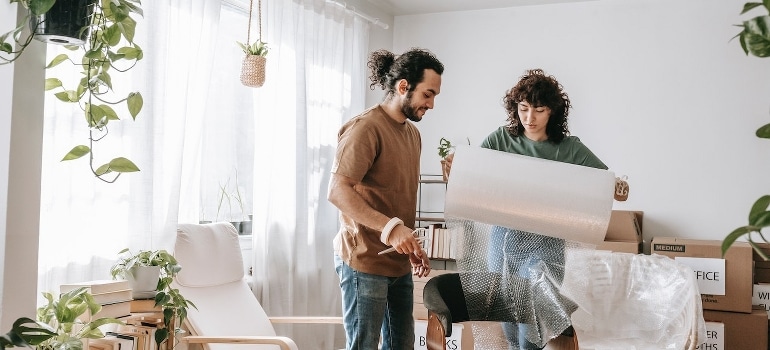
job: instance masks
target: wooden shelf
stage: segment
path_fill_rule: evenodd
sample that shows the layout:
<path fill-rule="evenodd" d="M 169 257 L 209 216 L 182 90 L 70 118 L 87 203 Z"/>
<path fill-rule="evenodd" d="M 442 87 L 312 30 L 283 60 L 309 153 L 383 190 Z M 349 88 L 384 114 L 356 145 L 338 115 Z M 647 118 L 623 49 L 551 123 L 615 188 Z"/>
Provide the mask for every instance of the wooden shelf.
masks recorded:
<path fill-rule="evenodd" d="M 415 221 L 430 222 L 443 222 L 446 220 L 442 217 L 425 217 L 419 216 L 421 217 L 416 217 Z"/>

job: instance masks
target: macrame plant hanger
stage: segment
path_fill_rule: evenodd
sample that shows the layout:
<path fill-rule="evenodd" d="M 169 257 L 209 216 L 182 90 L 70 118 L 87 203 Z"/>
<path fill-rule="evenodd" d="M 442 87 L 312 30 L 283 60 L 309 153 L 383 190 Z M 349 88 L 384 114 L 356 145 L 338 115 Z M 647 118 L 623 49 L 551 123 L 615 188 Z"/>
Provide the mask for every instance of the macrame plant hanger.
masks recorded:
<path fill-rule="evenodd" d="M 262 54 L 255 54 L 252 52 L 247 52 L 245 57 L 244 57 L 240 79 L 243 85 L 251 87 L 260 87 L 264 84 L 265 80 L 266 57 Z M 253 4 L 254 0 L 250 0 L 249 19 L 247 33 L 247 39 L 246 44 L 251 46 L 250 38 Z M 262 31 L 261 0 L 258 0 L 258 16 L 259 36 L 258 43 L 262 44 Z"/>

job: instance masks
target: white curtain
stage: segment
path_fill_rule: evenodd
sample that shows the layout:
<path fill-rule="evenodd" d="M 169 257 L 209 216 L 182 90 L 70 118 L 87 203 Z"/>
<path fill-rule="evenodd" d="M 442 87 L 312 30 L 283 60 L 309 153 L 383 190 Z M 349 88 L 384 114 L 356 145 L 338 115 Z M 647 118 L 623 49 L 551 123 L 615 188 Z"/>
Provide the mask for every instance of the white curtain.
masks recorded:
<path fill-rule="evenodd" d="M 341 316 L 341 305 L 338 281 L 333 266 L 331 241 L 338 228 L 337 211 L 326 199 L 330 169 L 335 152 L 337 132 L 342 122 L 363 111 L 366 85 L 366 65 L 369 23 L 338 5 L 321 0 L 277 0 L 268 2 L 265 11 L 268 29 L 266 40 L 270 48 L 265 85 L 257 91 L 254 181 L 254 266 L 253 289 L 269 315 L 316 315 Z M 279 333 L 289 335 L 297 341 L 300 348 L 313 349 L 328 349 L 344 347 L 344 334 L 341 326 L 276 327 Z"/>
<path fill-rule="evenodd" d="M 144 109 L 134 122 L 122 106 L 116 110 L 125 116 L 123 121 L 110 123 L 110 134 L 96 145 L 95 156 L 103 163 L 116 156 L 124 156 L 135 162 L 142 171 L 121 176 L 115 183 L 107 184 L 95 179 L 89 172 L 86 158 L 65 162 L 59 161 L 69 149 L 78 144 L 86 144 L 87 130 L 83 113 L 75 106 L 60 102 L 51 96 L 47 96 L 44 131 L 39 272 L 38 290 L 55 292 L 62 283 L 98 279 L 109 279 L 109 269 L 121 249 L 171 249 L 178 221 L 197 220 L 197 208 L 179 213 L 179 203 L 197 203 L 198 189 L 194 185 L 198 177 L 201 128 L 209 81 L 214 71 L 213 56 L 219 22 L 220 1 L 202 0 L 164 0 L 143 2 L 144 18 L 139 17 L 135 41 L 146 51 L 144 59 L 128 73 L 112 72 L 118 92 L 140 91 L 144 97 Z M 78 75 L 70 73 L 73 69 L 65 63 L 47 73 L 63 80 L 66 87 L 73 88 Z M 64 49 L 51 44 L 48 49 L 50 59 Z"/>

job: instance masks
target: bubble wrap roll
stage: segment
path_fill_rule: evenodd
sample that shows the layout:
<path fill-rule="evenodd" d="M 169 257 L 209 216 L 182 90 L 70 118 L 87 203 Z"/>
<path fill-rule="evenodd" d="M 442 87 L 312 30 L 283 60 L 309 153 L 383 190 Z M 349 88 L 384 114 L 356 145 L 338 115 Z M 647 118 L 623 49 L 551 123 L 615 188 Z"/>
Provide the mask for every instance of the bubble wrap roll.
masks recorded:
<path fill-rule="evenodd" d="M 610 171 L 514 154 L 477 147 L 465 147 L 456 148 L 446 193 L 445 208 L 446 217 L 465 219 L 558 238 L 596 245 L 600 244 L 604 239 L 612 210 L 615 175 Z"/>

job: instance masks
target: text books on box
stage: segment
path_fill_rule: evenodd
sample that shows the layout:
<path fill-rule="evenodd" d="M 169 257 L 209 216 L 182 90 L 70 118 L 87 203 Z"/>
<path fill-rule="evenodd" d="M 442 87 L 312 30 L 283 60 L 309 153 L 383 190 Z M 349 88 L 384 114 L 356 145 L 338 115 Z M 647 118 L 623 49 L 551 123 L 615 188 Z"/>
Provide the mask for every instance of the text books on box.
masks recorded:
<path fill-rule="evenodd" d="M 92 281 L 88 281 L 62 284 L 60 287 L 60 292 L 63 293 L 71 291 L 81 287 L 86 287 L 92 295 L 101 294 L 125 290 L 130 290 L 131 288 L 127 280 L 94 280 Z"/>

